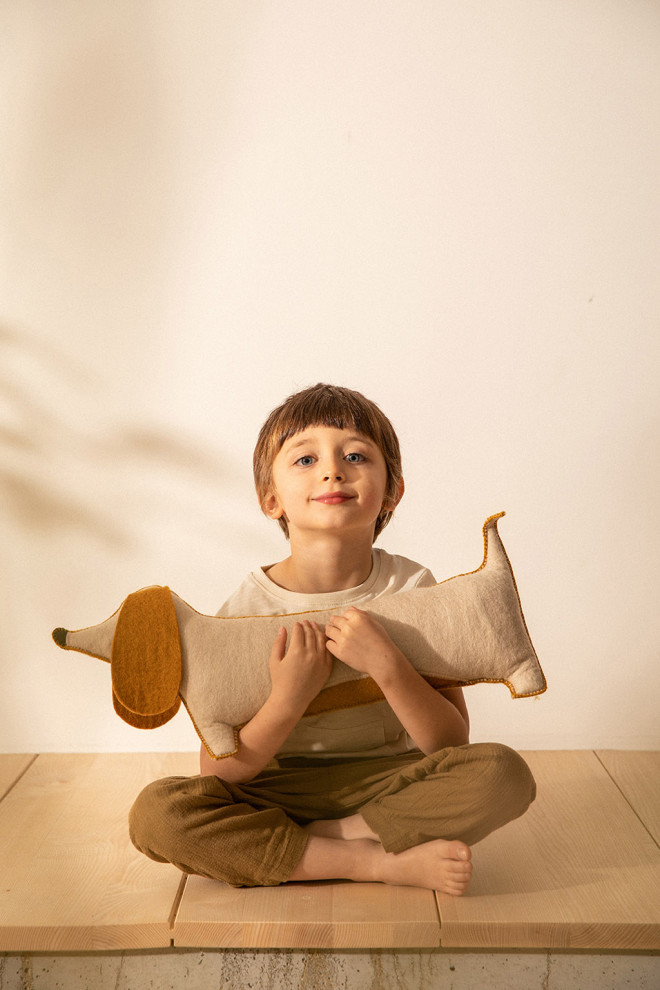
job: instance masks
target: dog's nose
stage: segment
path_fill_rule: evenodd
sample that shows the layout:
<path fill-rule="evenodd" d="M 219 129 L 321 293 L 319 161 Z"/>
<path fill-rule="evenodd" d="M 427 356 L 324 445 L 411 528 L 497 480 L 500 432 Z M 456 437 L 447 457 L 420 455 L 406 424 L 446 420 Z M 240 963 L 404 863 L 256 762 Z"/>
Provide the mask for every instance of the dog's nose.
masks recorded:
<path fill-rule="evenodd" d="M 62 627 L 58 627 L 52 631 L 52 637 L 57 645 L 66 649 L 67 641 L 68 630 Z"/>

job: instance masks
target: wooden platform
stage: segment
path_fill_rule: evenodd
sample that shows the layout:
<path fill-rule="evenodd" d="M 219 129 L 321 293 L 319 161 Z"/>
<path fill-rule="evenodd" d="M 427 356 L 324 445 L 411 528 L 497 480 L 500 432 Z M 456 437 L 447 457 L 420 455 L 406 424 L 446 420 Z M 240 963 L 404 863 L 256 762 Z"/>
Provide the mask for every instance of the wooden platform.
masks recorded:
<path fill-rule="evenodd" d="M 660 948 L 660 752 L 549 752 L 524 753 L 538 781 L 538 798 L 527 814 L 474 847 L 475 875 L 468 897 L 456 899 L 413 888 L 333 882 L 238 890 L 196 877 L 184 878 L 175 868 L 150 862 L 134 850 L 127 837 L 127 812 L 140 787 L 159 776 L 197 772 L 195 754 L 139 754 L 0 756 L 0 951 L 11 952 L 131 949 L 163 947 L 345 949 L 468 947 L 493 948 L 564 948 L 637 951 Z"/>

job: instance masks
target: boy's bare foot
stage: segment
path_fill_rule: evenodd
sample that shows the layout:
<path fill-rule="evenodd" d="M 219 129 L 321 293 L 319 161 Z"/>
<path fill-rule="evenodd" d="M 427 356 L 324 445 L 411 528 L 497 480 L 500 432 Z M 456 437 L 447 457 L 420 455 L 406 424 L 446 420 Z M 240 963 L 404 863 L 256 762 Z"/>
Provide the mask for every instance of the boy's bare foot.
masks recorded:
<path fill-rule="evenodd" d="M 398 854 L 385 853 L 385 861 L 383 865 L 383 881 L 388 883 L 417 886 L 457 896 L 464 894 L 472 877 L 471 849 L 462 841 L 438 839 L 418 845 Z"/>
<path fill-rule="evenodd" d="M 377 839 L 360 837 L 349 839 L 317 834 L 316 827 L 323 828 L 323 823 L 315 823 L 306 829 L 310 837 L 302 857 L 289 879 L 295 881 L 345 878 L 360 882 L 382 882 L 395 885 L 416 886 L 458 896 L 466 892 L 472 874 L 471 850 L 463 841 L 438 839 L 413 847 L 400 853 L 387 853 Z M 352 822 L 357 830 L 360 823 Z"/>

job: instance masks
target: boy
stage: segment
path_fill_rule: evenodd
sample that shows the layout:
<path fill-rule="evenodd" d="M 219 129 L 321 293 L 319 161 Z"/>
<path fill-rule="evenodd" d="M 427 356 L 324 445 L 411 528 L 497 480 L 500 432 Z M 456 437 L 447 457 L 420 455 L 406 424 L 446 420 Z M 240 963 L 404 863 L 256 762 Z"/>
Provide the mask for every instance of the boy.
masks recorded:
<path fill-rule="evenodd" d="M 469 719 L 461 688 L 435 691 L 422 679 L 376 621 L 358 607 L 374 597 L 436 582 L 429 571 L 414 562 L 371 547 L 404 493 L 398 440 L 390 422 L 376 405 L 350 389 L 320 384 L 292 396 L 270 414 L 259 435 L 254 455 L 255 483 L 262 511 L 280 524 L 291 544 L 288 558 L 251 574 L 217 614 L 232 615 L 293 613 L 331 608 L 335 613 L 324 629 L 309 621 L 294 623 L 289 639 L 282 627 L 269 654 L 272 690 L 265 704 L 241 730 L 236 754 L 214 761 L 202 747 L 199 777 L 158 780 L 143 791 L 132 808 L 130 825 L 133 844 L 153 859 L 175 863 L 182 871 L 219 879 L 236 886 L 338 878 L 420 886 L 459 896 L 465 892 L 472 873 L 470 845 L 524 812 L 535 797 L 534 781 L 523 759 L 511 750 L 498 744 L 468 745 Z M 334 657 L 375 679 L 384 696 L 383 702 L 300 719 L 327 679 Z"/>

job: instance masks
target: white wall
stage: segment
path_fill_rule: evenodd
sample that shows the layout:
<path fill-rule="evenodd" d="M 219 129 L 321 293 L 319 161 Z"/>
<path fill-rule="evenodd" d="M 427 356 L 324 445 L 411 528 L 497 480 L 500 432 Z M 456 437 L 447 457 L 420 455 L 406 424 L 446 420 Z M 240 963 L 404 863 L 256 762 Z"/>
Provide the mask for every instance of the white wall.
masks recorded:
<path fill-rule="evenodd" d="M 527 619 L 551 687 L 542 698 L 513 702 L 501 685 L 469 688 L 474 739 L 498 738 L 515 746 L 658 748 L 658 653 L 659 323 L 659 203 L 660 6 L 651 0 L 466 0 L 328 0 L 25 2 L 2 7 L 2 325 L 0 331 L 0 538 L 3 556 L 1 751 L 194 749 L 197 740 L 185 713 L 155 733 L 129 729 L 112 712 L 108 666 L 52 645 L 51 628 L 89 625 L 112 613 L 127 593 L 150 583 L 168 583 L 199 610 L 213 612 L 248 570 L 287 554 L 279 530 L 260 516 L 251 488 L 250 460 L 255 434 L 268 411 L 290 392 L 321 379 L 358 388 L 381 404 L 400 431 L 408 492 L 380 545 L 428 563 L 439 578 L 479 566 L 483 518 L 505 508 L 502 534 L 516 571 Z"/>

